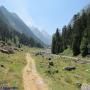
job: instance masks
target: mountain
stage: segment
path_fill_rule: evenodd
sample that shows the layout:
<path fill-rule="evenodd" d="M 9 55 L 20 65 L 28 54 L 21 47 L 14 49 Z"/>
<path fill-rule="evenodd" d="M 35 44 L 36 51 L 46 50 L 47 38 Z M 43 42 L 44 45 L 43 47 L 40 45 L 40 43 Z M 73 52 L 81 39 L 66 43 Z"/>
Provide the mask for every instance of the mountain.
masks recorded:
<path fill-rule="evenodd" d="M 50 47 L 52 39 L 50 35 L 46 32 L 45 31 L 41 31 L 37 28 L 35 27 L 31 27 L 32 32 L 43 42 L 47 45 L 49 45 Z"/>
<path fill-rule="evenodd" d="M 52 36 L 50 36 L 47 32 L 43 30 L 41 33 L 42 33 L 43 37 L 45 37 L 45 39 L 48 45 L 51 45 L 52 41 Z"/>
<path fill-rule="evenodd" d="M 20 46 L 25 45 L 31 47 L 40 47 L 41 48 L 45 46 L 41 41 L 39 42 L 40 41 L 36 41 L 36 39 L 40 40 L 38 38 L 34 39 L 32 36 L 28 36 L 27 34 L 22 31 L 22 32 L 17 29 L 19 28 L 15 28 L 18 26 L 12 21 L 14 20 L 10 19 L 9 19 L 11 15 L 11 18 L 14 16 L 14 17 L 18 17 L 17 16 L 16 14 L 12 14 L 12 16 L 4 7 L 0 7 L 0 41 L 4 41 L 2 42 L 9 44 L 7 45 L 12 45 L 18 47 L 22 47 Z"/>
<path fill-rule="evenodd" d="M 18 16 L 14 13 L 9 12 L 5 7 L 1 6 L 0 9 L 0 17 L 3 18 L 5 19 L 3 19 L 6 24 L 7 22 L 7 25 L 13 28 L 18 31 L 18 32 L 23 33 L 29 37 L 33 38 L 36 42 L 40 43 L 44 46 L 46 45 L 38 38 L 26 24 L 21 20 L 19 16 Z"/>

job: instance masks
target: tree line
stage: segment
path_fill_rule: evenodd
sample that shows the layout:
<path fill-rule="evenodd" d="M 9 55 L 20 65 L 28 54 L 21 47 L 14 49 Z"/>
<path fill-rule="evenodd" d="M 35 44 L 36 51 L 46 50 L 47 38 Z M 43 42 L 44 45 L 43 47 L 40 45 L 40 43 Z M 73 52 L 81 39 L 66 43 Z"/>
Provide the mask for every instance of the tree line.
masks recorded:
<path fill-rule="evenodd" d="M 27 36 L 23 33 L 20 33 L 8 25 L 1 19 L 0 20 L 0 41 L 3 41 L 9 45 L 14 45 L 18 47 L 22 47 L 20 46 L 25 45 L 31 47 L 43 47 L 40 43 L 36 42 L 33 38 Z"/>
<path fill-rule="evenodd" d="M 82 12 L 79 13 L 74 15 L 72 20 L 71 23 L 69 23 L 66 27 L 66 25 L 62 28 L 62 32 L 59 32 L 61 31 L 57 28 L 56 32 L 53 36 L 52 41 L 52 53 L 54 54 L 58 54 L 62 52 L 66 49 L 69 48 L 73 51 L 73 55 L 76 56 L 80 54 L 81 52 L 82 56 L 88 56 L 86 55 L 90 54 L 90 7 L 86 8 L 88 9 L 83 9 Z"/>

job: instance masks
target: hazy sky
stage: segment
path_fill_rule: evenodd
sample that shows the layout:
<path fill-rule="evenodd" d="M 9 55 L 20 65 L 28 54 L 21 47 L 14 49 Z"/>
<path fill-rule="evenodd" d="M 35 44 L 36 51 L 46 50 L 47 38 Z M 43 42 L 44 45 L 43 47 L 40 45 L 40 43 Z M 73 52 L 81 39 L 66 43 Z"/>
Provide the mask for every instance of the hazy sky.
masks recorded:
<path fill-rule="evenodd" d="M 90 4 L 90 0 L 0 0 L 0 5 L 2 5 L 6 7 L 9 11 L 17 13 L 23 20 L 28 26 L 33 26 L 37 27 L 41 30 L 46 30 L 50 35 L 51 33 L 52 35 L 53 31 L 54 33 L 57 27 L 62 28 L 63 26 L 68 24 L 70 20 L 73 16 L 76 13 L 80 11 L 84 7 L 89 4 Z"/>

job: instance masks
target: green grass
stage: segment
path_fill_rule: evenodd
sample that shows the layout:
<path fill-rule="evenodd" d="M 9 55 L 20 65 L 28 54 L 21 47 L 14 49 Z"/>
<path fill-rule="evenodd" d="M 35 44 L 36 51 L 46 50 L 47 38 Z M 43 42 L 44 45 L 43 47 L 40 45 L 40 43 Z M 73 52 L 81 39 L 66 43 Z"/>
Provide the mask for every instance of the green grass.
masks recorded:
<path fill-rule="evenodd" d="M 87 57 L 82 57 L 82 55 L 80 54 L 77 56 L 73 56 L 73 53 L 71 49 L 69 48 L 67 48 L 67 49 L 63 51 L 64 52 L 60 54 L 60 55 L 73 57 L 79 58 L 87 60 L 90 60 L 90 55 L 86 56 Z"/>
<path fill-rule="evenodd" d="M 23 90 L 22 74 L 22 70 L 24 67 L 26 63 L 25 58 L 25 53 L 23 52 L 16 52 L 15 54 L 9 55 L 1 53 L 0 54 L 0 87 L 4 86 L 13 87 L 18 87 L 18 90 Z M 4 65 L 4 67 L 1 67 L 1 65 Z"/>
<path fill-rule="evenodd" d="M 72 50 L 69 48 L 67 48 L 67 49 L 63 51 L 64 52 L 60 54 L 62 55 L 69 56 L 73 56 Z"/>
<path fill-rule="evenodd" d="M 42 56 L 36 56 L 32 55 L 32 56 L 36 61 L 36 63 L 37 69 L 40 74 L 44 78 L 46 83 L 47 83 L 50 88 L 49 90 L 80 90 L 80 84 L 85 83 L 86 83 L 90 84 L 90 65 L 88 64 L 79 64 L 74 62 L 74 60 L 70 59 L 64 59 L 60 57 L 55 58 L 57 59 L 52 59 L 52 60 L 54 64 L 55 65 L 50 68 L 48 68 L 48 61 L 46 57 L 43 58 Z M 76 66 L 76 70 L 72 71 L 66 71 L 62 69 L 65 67 L 67 66 Z M 56 70 L 58 70 L 58 73 L 55 73 Z M 51 73 L 50 75 L 48 72 L 49 70 Z"/>
<path fill-rule="evenodd" d="M 26 52 L 30 52 L 28 51 L 34 52 L 35 50 L 35 52 L 42 49 L 37 48 L 31 48 L 24 46 L 21 48 L 25 51 L 15 52 L 15 54 L 8 55 L 0 52 L 0 87 L 6 86 L 11 87 L 18 87 L 18 90 L 24 90 L 23 86 L 22 71 L 26 64 Z M 1 67 L 2 64 L 4 67 Z"/>
<path fill-rule="evenodd" d="M 9 55 L 1 53 L 0 54 L 0 86 L 7 86 L 11 87 L 15 86 L 19 88 L 19 90 L 23 90 L 22 73 L 22 71 L 24 67 L 26 64 L 25 56 L 25 52 L 29 52 L 31 53 L 33 58 L 34 58 L 36 62 L 36 66 L 38 71 L 48 85 L 50 89 L 48 90 L 80 90 L 80 84 L 85 83 L 86 83 L 90 84 L 90 65 L 88 64 L 79 64 L 74 62 L 74 60 L 70 59 L 60 58 L 62 57 L 53 58 L 52 60 L 54 64 L 55 65 L 50 68 L 48 68 L 48 61 L 47 57 L 37 56 L 36 56 L 33 54 L 43 49 L 35 48 L 30 48 L 30 49 L 26 47 L 23 47 L 24 51 L 20 52 L 16 52 L 15 54 Z M 72 71 L 66 71 L 62 69 L 67 66 L 72 66 L 72 65 L 76 66 L 76 70 Z M 69 55 L 67 54 L 71 55 L 69 50 L 66 50 L 66 52 L 64 52 L 64 55 Z M 4 65 L 4 67 L 1 67 L 1 65 Z M 47 72 L 51 72 L 51 74 L 49 73 Z M 58 71 L 57 73 L 55 72 Z"/>

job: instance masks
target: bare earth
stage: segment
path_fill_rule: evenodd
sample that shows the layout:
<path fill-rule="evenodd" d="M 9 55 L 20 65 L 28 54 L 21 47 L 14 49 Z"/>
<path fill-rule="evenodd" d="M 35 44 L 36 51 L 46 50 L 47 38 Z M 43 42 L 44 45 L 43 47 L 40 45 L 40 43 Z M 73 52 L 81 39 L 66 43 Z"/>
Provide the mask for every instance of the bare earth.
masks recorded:
<path fill-rule="evenodd" d="M 36 69 L 35 61 L 32 59 L 29 53 L 27 53 L 26 56 L 27 64 L 24 69 L 23 72 L 23 80 L 24 86 L 24 90 L 48 90 L 48 87 L 47 86 L 41 77 L 38 73 Z"/>

